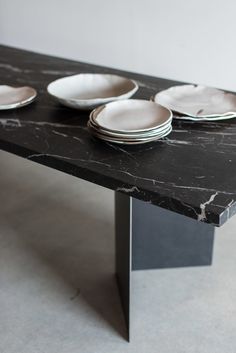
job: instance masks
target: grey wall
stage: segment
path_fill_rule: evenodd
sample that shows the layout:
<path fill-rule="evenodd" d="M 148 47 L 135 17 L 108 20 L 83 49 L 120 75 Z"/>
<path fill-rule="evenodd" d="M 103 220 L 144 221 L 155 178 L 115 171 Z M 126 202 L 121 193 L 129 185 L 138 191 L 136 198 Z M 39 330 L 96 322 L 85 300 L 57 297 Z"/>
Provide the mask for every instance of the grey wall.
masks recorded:
<path fill-rule="evenodd" d="M 105 0 L 46 0 L 0 0 L 0 42 L 6 44 L 61 56 L 159 76 L 195 82 L 236 90 L 236 67 L 235 63 L 236 53 L 236 23 L 235 19 L 236 7 L 236 0 Z"/>

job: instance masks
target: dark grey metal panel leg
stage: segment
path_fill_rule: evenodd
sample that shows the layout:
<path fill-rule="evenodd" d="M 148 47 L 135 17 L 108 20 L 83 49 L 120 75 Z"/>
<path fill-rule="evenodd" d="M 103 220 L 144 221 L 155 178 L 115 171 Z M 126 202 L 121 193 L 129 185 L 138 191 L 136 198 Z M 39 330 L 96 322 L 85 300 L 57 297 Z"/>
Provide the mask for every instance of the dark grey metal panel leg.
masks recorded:
<path fill-rule="evenodd" d="M 131 289 L 131 270 L 158 268 L 210 265 L 212 261 L 212 257 L 214 237 L 214 227 L 158 207 L 133 198 L 121 193 L 115 192 L 115 220 L 116 272 L 119 290 L 128 332 L 128 341 L 130 338 L 130 311 Z"/>
<path fill-rule="evenodd" d="M 115 197 L 115 230 L 116 262 L 116 270 L 117 280 L 126 322 L 127 326 L 128 334 L 128 341 L 130 337 L 130 308 L 131 274 L 131 262 L 132 256 L 131 252 L 132 246 L 131 244 L 132 240 L 132 198 L 126 195 L 116 192 Z"/>
<path fill-rule="evenodd" d="M 159 268 L 163 268 L 211 265 L 212 259 L 214 236 L 214 226 L 204 223 L 196 221 L 192 219 L 133 198 L 132 207 L 133 229 L 132 254 L 132 270 Z"/>

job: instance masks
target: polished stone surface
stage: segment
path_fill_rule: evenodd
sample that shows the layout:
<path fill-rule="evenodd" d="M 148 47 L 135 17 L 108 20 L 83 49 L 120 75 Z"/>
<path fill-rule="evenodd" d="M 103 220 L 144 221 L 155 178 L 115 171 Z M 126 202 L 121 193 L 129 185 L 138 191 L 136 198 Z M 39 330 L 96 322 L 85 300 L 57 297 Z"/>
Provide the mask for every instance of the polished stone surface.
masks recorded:
<path fill-rule="evenodd" d="M 137 80 L 141 88 L 134 97 L 148 99 L 158 91 L 176 84 L 176 82 L 157 78 L 134 74 L 33 53 L 16 49 L 0 46 L 0 84 L 24 85 L 30 85 L 37 89 L 39 95 L 37 100 L 29 106 L 18 110 L 0 112 L 0 148 L 31 160 L 65 172 L 111 189 L 116 190 L 181 214 L 216 225 L 220 225 L 227 221 L 236 211 L 236 129 L 235 120 L 216 122 L 196 123 L 175 121 L 173 132 L 163 140 L 145 145 L 127 147 L 123 147 L 99 141 L 88 133 L 86 125 L 88 117 L 88 112 L 77 111 L 64 107 L 53 101 L 46 92 L 47 84 L 59 77 L 82 72 L 92 72 L 117 73 Z"/>
<path fill-rule="evenodd" d="M 236 341 L 236 283 L 235 279 L 236 263 L 235 251 L 236 245 L 235 229 L 236 225 L 236 216 L 220 228 L 216 229 L 213 266 L 188 268 L 136 271 L 132 272 L 132 285 L 133 295 L 131 308 L 132 322 L 131 343 L 126 342 L 126 329 L 114 275 L 114 193 L 109 190 L 0 151 L 0 199 L 5 201 L 0 203 L 0 353 L 182 353 L 235 353 Z"/>

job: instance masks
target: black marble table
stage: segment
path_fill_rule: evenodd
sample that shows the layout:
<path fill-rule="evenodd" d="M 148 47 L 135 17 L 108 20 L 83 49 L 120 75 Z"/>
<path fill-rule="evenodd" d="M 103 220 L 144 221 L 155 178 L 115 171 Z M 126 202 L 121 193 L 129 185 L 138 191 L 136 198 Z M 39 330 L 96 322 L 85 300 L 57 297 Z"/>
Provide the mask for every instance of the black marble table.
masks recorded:
<path fill-rule="evenodd" d="M 0 84 L 19 85 L 30 85 L 38 90 L 38 97 L 35 102 L 18 110 L 0 111 L 0 148 L 33 161 L 103 186 L 116 192 L 116 270 L 126 319 L 129 328 L 130 279 L 131 269 L 139 269 L 193 265 L 207 265 L 211 263 L 214 227 L 223 225 L 236 211 L 236 120 L 199 123 L 175 120 L 173 124 L 173 132 L 163 140 L 139 146 L 122 146 L 98 140 L 90 135 L 86 126 L 89 112 L 70 109 L 56 103 L 46 92 L 47 84 L 59 77 L 85 72 L 114 73 L 135 79 L 141 87 L 134 97 L 148 99 L 155 93 L 178 83 L 173 81 L 111 69 L 34 53 L 0 45 Z"/>

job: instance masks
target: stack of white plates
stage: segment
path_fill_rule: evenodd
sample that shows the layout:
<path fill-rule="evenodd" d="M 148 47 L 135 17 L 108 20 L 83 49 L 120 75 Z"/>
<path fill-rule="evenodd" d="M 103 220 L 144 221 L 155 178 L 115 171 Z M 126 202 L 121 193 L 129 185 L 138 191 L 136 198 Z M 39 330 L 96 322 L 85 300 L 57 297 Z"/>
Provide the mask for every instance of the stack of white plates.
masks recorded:
<path fill-rule="evenodd" d="M 172 120 L 172 115 L 171 111 L 160 105 L 150 101 L 134 99 L 125 100 L 113 102 L 97 108 L 91 112 L 88 124 L 90 132 L 97 137 L 103 140 L 120 144 L 139 144 L 154 141 L 166 136 L 171 132 L 172 128 L 171 124 Z"/>
<path fill-rule="evenodd" d="M 154 100 L 155 102 L 160 104 L 176 113 L 180 114 L 182 117 L 175 116 L 175 118 L 198 121 L 204 121 L 208 120 L 210 121 L 230 119 L 236 117 L 236 95 L 218 89 L 197 85 L 182 85 L 180 86 L 175 86 L 160 92 L 155 95 Z"/>

